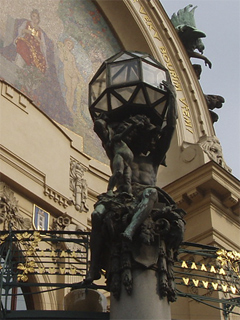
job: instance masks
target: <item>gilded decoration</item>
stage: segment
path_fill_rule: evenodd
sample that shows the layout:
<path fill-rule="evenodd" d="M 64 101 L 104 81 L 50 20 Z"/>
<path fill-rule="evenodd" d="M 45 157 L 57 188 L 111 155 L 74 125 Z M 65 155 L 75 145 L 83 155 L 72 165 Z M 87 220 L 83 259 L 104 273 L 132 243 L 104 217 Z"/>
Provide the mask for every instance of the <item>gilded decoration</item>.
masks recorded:
<path fill-rule="evenodd" d="M 217 256 L 218 254 L 217 260 L 221 265 L 222 266 L 228 267 L 228 268 L 233 270 L 240 279 L 240 253 L 235 251 L 227 251 L 223 249 L 222 249 L 218 251 L 217 252 Z"/>
<path fill-rule="evenodd" d="M 17 275 L 17 281 L 25 282 L 28 281 L 28 273 L 32 273 L 34 272 L 35 262 L 31 257 L 35 255 L 39 244 L 42 238 L 39 232 L 35 231 L 33 234 L 27 232 L 16 234 L 16 236 L 19 245 L 24 247 L 25 248 L 25 252 L 24 254 L 25 258 L 25 262 L 23 263 L 18 263 L 17 270 L 21 270 L 22 272 Z"/>
<path fill-rule="evenodd" d="M 98 139 L 91 129 L 92 125 L 88 111 L 88 84 L 93 75 L 105 59 L 120 50 L 120 46 L 107 23 L 94 3 L 88 0 L 57 0 L 53 1 L 49 0 L 44 1 L 36 0 L 31 1 L 31 6 L 28 0 L 19 1 L 15 0 L 3 0 L 0 16 L 1 23 L 0 30 L 0 77 L 28 96 L 37 106 L 51 118 L 83 137 L 87 148 L 87 153 L 101 161 L 106 161 L 105 155 L 100 146 Z"/>

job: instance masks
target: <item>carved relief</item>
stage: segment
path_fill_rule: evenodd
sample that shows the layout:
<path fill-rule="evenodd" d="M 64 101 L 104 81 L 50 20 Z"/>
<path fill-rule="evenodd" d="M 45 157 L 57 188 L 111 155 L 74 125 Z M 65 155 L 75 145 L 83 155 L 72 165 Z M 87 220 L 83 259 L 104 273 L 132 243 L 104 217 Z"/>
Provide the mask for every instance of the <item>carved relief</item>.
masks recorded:
<path fill-rule="evenodd" d="M 71 222 L 71 217 L 69 216 L 65 213 L 66 214 L 62 215 L 55 219 L 53 219 L 52 230 L 61 231 L 66 230 L 65 228 L 69 226 Z"/>
<path fill-rule="evenodd" d="M 233 171 L 229 168 L 223 158 L 222 148 L 218 139 L 216 136 L 210 136 L 212 137 L 208 137 L 207 140 L 201 143 L 200 144 L 200 145 L 205 153 L 209 156 L 210 159 L 216 162 L 226 170 L 229 172 Z"/>
<path fill-rule="evenodd" d="M 73 195 L 73 200 L 72 200 L 76 210 L 81 212 L 83 211 L 87 213 L 89 209 L 86 202 L 87 200 L 87 183 L 85 178 L 84 180 L 84 173 L 87 169 L 80 163 L 77 161 L 73 159 L 71 159 L 70 166 L 70 190 L 72 191 Z"/>
<path fill-rule="evenodd" d="M 2 230 L 8 230 L 10 225 L 12 229 L 29 229 L 31 226 L 31 222 L 29 218 L 23 218 L 19 213 L 18 200 L 15 198 L 14 193 L 8 186 L 3 183 L 0 183 L 0 227 L 2 224 Z"/>

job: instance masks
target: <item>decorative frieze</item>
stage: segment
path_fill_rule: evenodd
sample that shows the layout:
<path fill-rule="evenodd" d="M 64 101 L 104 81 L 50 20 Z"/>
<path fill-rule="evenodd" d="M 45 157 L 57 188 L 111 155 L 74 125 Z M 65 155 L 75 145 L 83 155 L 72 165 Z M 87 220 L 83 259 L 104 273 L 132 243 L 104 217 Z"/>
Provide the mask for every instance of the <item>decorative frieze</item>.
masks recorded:
<path fill-rule="evenodd" d="M 63 206 L 63 208 L 67 208 L 69 204 L 69 200 L 63 196 L 59 193 L 48 186 L 45 186 L 44 190 L 44 194 L 50 198 L 48 199 L 52 199 L 55 201 L 53 202 L 57 202 L 60 206 Z"/>

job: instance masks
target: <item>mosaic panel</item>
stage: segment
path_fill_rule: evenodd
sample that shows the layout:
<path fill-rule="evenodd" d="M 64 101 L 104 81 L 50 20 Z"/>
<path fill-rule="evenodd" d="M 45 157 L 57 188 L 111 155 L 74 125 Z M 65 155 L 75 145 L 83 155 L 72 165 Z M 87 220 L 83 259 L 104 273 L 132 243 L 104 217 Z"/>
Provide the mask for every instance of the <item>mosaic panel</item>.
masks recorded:
<path fill-rule="evenodd" d="M 0 23 L 0 77 L 4 79 L 32 99 L 37 106 L 51 118 L 78 134 L 84 137 L 84 150 L 87 154 L 105 162 L 106 158 L 99 141 L 92 129 L 92 122 L 88 110 L 88 83 L 103 61 L 122 49 L 106 22 L 96 6 L 89 0 L 1 0 Z"/>

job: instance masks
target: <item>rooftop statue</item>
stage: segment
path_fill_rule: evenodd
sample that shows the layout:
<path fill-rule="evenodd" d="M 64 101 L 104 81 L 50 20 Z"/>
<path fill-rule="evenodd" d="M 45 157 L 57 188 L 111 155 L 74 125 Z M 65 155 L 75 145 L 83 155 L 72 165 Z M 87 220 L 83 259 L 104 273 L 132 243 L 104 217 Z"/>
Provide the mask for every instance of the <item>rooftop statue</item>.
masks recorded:
<path fill-rule="evenodd" d="M 205 33 L 197 29 L 195 21 L 194 12 L 197 7 L 190 4 L 172 15 L 171 21 L 175 28 L 188 54 L 189 58 L 198 58 L 204 60 L 206 65 L 210 68 L 212 67 L 212 63 L 202 54 L 205 48 L 201 38 L 206 37 Z M 211 94 L 204 94 L 209 111 L 212 123 L 218 121 L 218 115 L 212 110 L 221 108 L 225 101 L 223 97 L 219 95 Z M 197 64 L 193 64 L 194 72 L 199 80 L 202 70 L 201 65 Z M 194 51 L 198 50 L 199 52 Z"/>
<path fill-rule="evenodd" d="M 203 55 L 203 52 L 205 48 L 201 38 L 207 37 L 205 33 L 197 29 L 194 16 L 194 12 L 197 7 L 193 7 L 190 3 L 189 5 L 182 9 L 172 15 L 171 20 L 190 58 L 198 58 L 204 60 L 206 65 L 208 65 L 210 69 L 212 65 L 208 58 Z M 196 52 L 197 49 L 200 53 Z"/>

